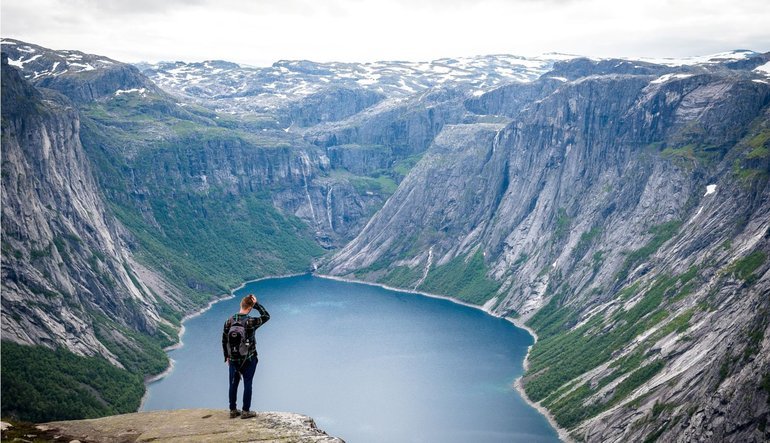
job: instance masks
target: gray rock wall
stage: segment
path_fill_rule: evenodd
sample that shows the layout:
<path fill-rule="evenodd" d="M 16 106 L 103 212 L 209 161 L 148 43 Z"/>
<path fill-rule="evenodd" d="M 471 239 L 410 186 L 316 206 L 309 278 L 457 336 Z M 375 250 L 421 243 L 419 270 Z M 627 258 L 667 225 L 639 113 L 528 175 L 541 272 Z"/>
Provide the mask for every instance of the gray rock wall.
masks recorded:
<path fill-rule="evenodd" d="M 182 296 L 159 276 L 137 264 L 125 245 L 130 236 L 106 210 L 79 139 L 79 118 L 70 101 L 55 92 L 34 89 L 23 80 L 15 68 L 9 67 L 4 56 L 2 68 L 3 173 L 2 178 L 2 278 L 3 282 L 2 313 L 3 339 L 29 344 L 40 344 L 51 347 L 64 346 L 80 355 L 101 355 L 119 365 L 115 357 L 97 337 L 97 317 L 103 318 L 112 330 L 118 324 L 139 332 L 155 334 L 159 325 L 168 322 L 159 316 L 158 303 L 162 302 L 174 306 Z"/>

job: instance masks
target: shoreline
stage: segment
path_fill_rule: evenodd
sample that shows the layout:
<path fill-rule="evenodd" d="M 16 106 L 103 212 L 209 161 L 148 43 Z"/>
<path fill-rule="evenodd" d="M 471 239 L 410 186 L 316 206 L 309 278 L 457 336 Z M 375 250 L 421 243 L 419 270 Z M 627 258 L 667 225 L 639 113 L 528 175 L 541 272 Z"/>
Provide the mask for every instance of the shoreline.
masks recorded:
<path fill-rule="evenodd" d="M 538 337 L 534 330 L 527 326 L 518 319 L 501 316 L 490 311 L 482 306 L 471 304 L 448 296 L 428 293 L 420 291 L 398 288 L 379 283 L 365 281 L 330 275 L 311 273 L 313 276 L 326 279 L 351 283 L 355 283 L 378 287 L 398 292 L 407 293 L 445 300 L 461 305 L 476 309 L 498 318 L 502 318 L 508 321 L 517 327 L 524 330 L 531 335 L 536 344 Z M 539 404 L 532 401 L 526 394 L 523 388 L 522 383 L 523 374 L 514 381 L 512 386 L 519 394 L 524 401 L 535 409 L 546 418 L 549 423 L 556 432 L 560 440 L 566 443 L 574 442 L 565 428 L 560 427 L 551 413 L 545 408 Z M 528 347 L 523 363 L 523 369 L 525 373 L 529 367 L 529 363 L 528 359 L 533 344 Z"/>
<path fill-rule="evenodd" d="M 207 303 L 207 305 L 191 313 L 184 316 L 180 321 L 180 328 L 178 332 L 178 342 L 162 349 L 166 352 L 180 348 L 184 345 L 183 339 L 186 329 L 184 325 L 186 321 L 201 315 L 208 310 L 215 304 L 222 301 L 234 298 L 234 294 L 231 294 L 218 297 L 211 300 Z M 150 378 L 156 378 L 159 376 L 157 375 Z"/>
<path fill-rule="evenodd" d="M 569 434 L 567 430 L 559 426 L 554 417 L 546 408 L 530 399 L 527 395 L 522 384 L 523 374 L 514 381 L 513 386 L 525 402 L 534 408 L 547 419 L 549 423 L 557 432 L 560 439 L 566 443 L 570 443 L 574 441 Z M 525 372 L 529 370 L 529 356 L 533 345 L 538 341 L 538 337 L 536 333 L 533 329 L 526 325 L 519 319 L 506 318 L 516 326 L 528 332 L 534 338 L 534 343 L 528 347 L 523 363 L 523 368 Z"/>
<path fill-rule="evenodd" d="M 184 346 L 183 337 L 186 331 L 184 324 L 187 321 L 201 315 L 213 307 L 214 304 L 234 298 L 236 292 L 242 289 L 248 284 L 268 279 L 286 278 L 304 275 L 309 273 L 293 273 L 295 274 L 275 275 L 266 276 L 246 281 L 234 289 L 231 289 L 229 293 L 218 296 L 209 301 L 205 306 L 191 313 L 184 316 L 180 321 L 180 326 L 177 337 L 178 342 L 162 349 L 167 353 L 170 351 L 182 348 Z M 175 362 L 172 358 L 168 357 L 169 363 L 166 369 L 158 374 L 146 377 L 144 381 L 145 391 L 136 412 L 141 412 L 149 395 L 149 386 L 154 383 L 164 378 L 173 372 Z"/>
<path fill-rule="evenodd" d="M 460 305 L 480 310 L 490 315 L 500 318 L 504 318 L 489 311 L 480 306 L 459 300 L 455 298 L 443 295 L 429 293 L 421 291 L 399 288 L 379 283 L 365 281 L 330 275 L 311 273 L 314 277 L 350 283 L 356 283 L 370 286 L 374 286 L 393 291 L 412 294 L 419 295 L 431 298 L 446 300 Z"/>

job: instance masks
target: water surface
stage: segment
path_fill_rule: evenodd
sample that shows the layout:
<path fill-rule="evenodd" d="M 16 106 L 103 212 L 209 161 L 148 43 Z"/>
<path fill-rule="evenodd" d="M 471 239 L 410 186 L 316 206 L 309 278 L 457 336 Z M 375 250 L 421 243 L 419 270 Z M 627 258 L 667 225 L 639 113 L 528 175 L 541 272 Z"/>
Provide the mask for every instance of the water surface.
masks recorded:
<path fill-rule="evenodd" d="M 205 313 L 185 322 L 184 347 L 168 352 L 175 363 L 170 375 L 150 385 L 143 410 L 190 408 L 227 408 L 227 369 L 222 359 L 221 336 L 224 321 L 238 310 L 238 299 L 253 291 L 272 316 L 270 321 L 257 331 L 258 367 L 254 382 L 253 409 L 297 412 L 314 418 L 320 428 L 351 443 L 400 442 L 558 442 L 557 434 L 542 415 L 525 403 L 511 385 L 522 372 L 522 360 L 532 339 L 527 333 L 504 320 L 451 302 L 359 284 L 341 282 L 309 276 L 254 281 L 236 292 L 236 298 L 217 303 Z"/>

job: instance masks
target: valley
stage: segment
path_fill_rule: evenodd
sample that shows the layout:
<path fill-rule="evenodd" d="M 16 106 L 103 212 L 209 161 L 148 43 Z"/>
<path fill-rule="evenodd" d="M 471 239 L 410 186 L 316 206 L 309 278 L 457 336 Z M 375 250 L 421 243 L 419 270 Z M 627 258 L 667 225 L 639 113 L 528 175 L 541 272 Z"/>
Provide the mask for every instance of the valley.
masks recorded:
<path fill-rule="evenodd" d="M 163 348 L 176 342 L 181 318 L 244 281 L 265 276 L 309 272 L 450 296 L 530 327 L 537 335 L 521 384 L 528 398 L 548 410 L 558 425 L 576 441 L 683 440 L 765 441 L 770 410 L 770 261 L 770 55 L 745 51 L 681 60 L 594 59 L 553 54 L 529 58 L 499 55 L 427 62 L 327 63 L 282 60 L 267 68 L 253 68 L 222 61 L 131 65 L 76 51 L 57 51 L 17 40 L 3 39 L 3 197 L 2 300 L 3 358 L 18 353 L 17 344 L 42 346 L 36 352 L 56 360 L 98 358 L 126 376 L 140 393 L 143 378 L 161 372 L 168 363 Z M 20 402 L 25 392 L 42 392 L 47 387 L 26 385 L 3 365 L 3 414 L 23 414 L 29 420 L 88 417 L 137 410 L 138 397 L 111 399 L 94 386 L 84 390 L 99 406 L 59 417 L 51 410 L 25 411 Z M 69 384 L 87 383 L 74 370 Z"/>

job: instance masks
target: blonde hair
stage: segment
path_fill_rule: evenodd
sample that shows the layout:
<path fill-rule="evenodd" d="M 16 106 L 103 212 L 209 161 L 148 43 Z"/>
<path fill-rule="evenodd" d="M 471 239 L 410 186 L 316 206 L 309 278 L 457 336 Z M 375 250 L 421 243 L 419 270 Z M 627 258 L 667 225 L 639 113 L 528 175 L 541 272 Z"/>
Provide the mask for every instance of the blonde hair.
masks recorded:
<path fill-rule="evenodd" d="M 241 309 L 246 310 L 253 308 L 255 301 L 254 303 L 255 298 L 253 294 L 249 294 L 241 300 L 240 307 L 241 305 Z"/>

